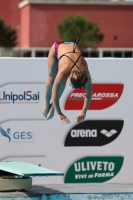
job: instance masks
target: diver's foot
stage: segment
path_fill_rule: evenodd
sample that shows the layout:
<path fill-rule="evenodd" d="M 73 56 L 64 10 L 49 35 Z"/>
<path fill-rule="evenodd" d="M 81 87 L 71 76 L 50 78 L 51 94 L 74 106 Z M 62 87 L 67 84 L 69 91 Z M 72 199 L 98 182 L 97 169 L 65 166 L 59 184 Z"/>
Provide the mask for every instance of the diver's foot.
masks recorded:
<path fill-rule="evenodd" d="M 45 105 L 42 110 L 42 113 L 45 118 L 47 118 L 47 117 L 49 110 L 49 106 L 48 109 Z"/>
<path fill-rule="evenodd" d="M 50 104 L 49 109 L 49 111 L 47 115 L 47 120 L 51 119 L 54 115 L 54 108 L 53 104 Z"/>

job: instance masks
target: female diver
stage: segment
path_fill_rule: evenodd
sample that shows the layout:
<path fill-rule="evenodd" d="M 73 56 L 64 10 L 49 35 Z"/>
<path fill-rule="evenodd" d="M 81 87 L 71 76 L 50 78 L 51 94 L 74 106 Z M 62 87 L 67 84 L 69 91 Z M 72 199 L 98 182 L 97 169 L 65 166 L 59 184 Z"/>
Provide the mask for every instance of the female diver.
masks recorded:
<path fill-rule="evenodd" d="M 73 88 L 79 88 L 84 87 L 86 91 L 86 95 L 84 99 L 83 107 L 77 117 L 77 122 L 79 123 L 84 121 L 92 96 L 92 85 L 91 78 L 87 63 L 84 58 L 77 45 L 80 39 L 80 36 L 77 36 L 75 42 L 55 42 L 52 46 L 49 53 L 48 58 L 48 78 L 45 85 L 44 98 L 44 105 L 42 111 L 42 113 L 47 120 L 51 119 L 54 115 L 54 110 L 56 111 L 59 118 L 62 122 L 67 124 L 71 122 L 70 121 L 62 112 L 60 107 L 59 100 L 65 88 L 66 83 L 68 78 L 69 85 Z M 50 100 L 52 100 L 52 104 L 50 104 Z"/>

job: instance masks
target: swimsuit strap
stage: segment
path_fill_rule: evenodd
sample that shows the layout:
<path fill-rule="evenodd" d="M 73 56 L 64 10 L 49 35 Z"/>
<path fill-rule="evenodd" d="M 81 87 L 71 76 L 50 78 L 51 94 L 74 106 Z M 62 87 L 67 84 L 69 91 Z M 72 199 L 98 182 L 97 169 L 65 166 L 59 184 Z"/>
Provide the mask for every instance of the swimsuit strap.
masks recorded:
<path fill-rule="evenodd" d="M 75 39 L 73 47 L 73 52 L 75 53 L 76 48 L 81 38 L 78 34 L 77 37 Z"/>
<path fill-rule="evenodd" d="M 77 64 L 77 63 L 79 59 L 82 55 L 81 53 L 75 62 L 68 56 L 66 55 L 64 56 L 68 57 L 73 63 L 73 65 L 70 70 L 69 75 L 71 71 L 76 64 L 76 66 L 80 71 L 80 69 Z"/>
<path fill-rule="evenodd" d="M 80 57 L 83 56 L 82 53 L 77 52 L 75 51 L 78 43 L 79 43 L 79 42 L 81 38 L 79 35 L 78 35 L 75 40 L 73 46 L 73 51 L 67 52 L 60 56 L 58 59 L 59 60 L 64 56 L 68 57 L 73 63 L 73 65 L 70 70 L 69 75 L 71 71 L 75 65 L 76 65 L 76 66 L 80 71 L 80 69 L 77 65 L 77 63 Z M 65 55 L 69 53 L 74 53 L 79 54 L 79 56 L 75 62 L 67 55 Z"/>
<path fill-rule="evenodd" d="M 81 53 L 77 52 L 75 52 L 77 45 L 79 42 L 81 38 L 78 34 L 73 44 L 73 51 L 67 52 L 61 55 L 58 59 L 59 61 L 64 55 L 65 57 L 67 53 L 76 53 L 80 55 L 83 55 Z M 67 42 L 63 42 L 66 43 L 67 45 Z"/>

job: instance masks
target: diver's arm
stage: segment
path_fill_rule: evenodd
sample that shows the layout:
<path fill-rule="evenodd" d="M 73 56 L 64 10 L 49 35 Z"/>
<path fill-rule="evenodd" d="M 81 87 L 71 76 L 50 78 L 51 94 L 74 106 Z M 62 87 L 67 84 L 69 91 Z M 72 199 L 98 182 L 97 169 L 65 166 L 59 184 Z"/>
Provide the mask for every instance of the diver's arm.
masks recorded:
<path fill-rule="evenodd" d="M 85 85 L 86 95 L 84 99 L 84 102 L 83 107 L 81 111 L 77 117 L 77 121 L 78 123 L 83 122 L 86 115 L 86 113 L 90 104 L 92 96 L 92 85 L 91 80 L 88 80 L 86 84 Z"/>
<path fill-rule="evenodd" d="M 84 102 L 82 110 L 83 113 L 86 113 L 90 104 L 92 96 L 92 84 L 90 79 L 88 82 L 87 80 L 87 83 L 85 85 L 86 95 L 84 99 Z"/>

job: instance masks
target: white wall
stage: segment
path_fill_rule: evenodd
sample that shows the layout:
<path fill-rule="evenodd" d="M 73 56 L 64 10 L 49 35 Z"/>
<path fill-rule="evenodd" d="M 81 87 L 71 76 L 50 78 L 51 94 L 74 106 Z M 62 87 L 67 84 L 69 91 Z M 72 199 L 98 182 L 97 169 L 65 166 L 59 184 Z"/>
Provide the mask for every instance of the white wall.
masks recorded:
<path fill-rule="evenodd" d="M 101 93 L 99 84 L 102 84 L 106 91 L 106 93 L 113 93 L 118 95 L 114 104 L 102 110 L 88 110 L 86 117 L 88 123 L 87 131 L 91 125 L 91 120 L 105 120 L 109 121 L 114 120 L 120 120 L 124 121 L 124 125 L 118 137 L 117 137 L 111 142 L 102 146 L 77 146 L 65 147 L 64 144 L 66 138 L 71 129 L 75 129 L 77 123 L 75 119 L 80 110 L 64 110 L 64 106 L 69 95 L 72 91 L 71 87 L 67 84 L 66 88 L 60 102 L 61 108 L 64 114 L 69 118 L 71 122 L 69 125 L 61 124 L 56 114 L 51 120 L 47 121 L 44 118 L 41 113 L 44 99 L 44 86 L 47 79 L 47 59 L 23 58 L 0 58 L 0 127 L 6 131 L 10 131 L 9 137 L 6 137 L 0 134 L 0 160 L 14 160 L 27 162 L 35 164 L 40 164 L 44 167 L 65 173 L 73 163 L 82 158 L 98 156 L 106 157 L 115 156 L 124 156 L 124 161 L 122 167 L 117 175 L 111 178 L 108 182 L 133 182 L 133 175 L 132 171 L 133 167 L 133 161 L 132 157 L 133 147 L 133 116 L 132 118 L 133 108 L 132 104 L 133 100 L 133 59 L 114 59 L 110 58 L 98 59 L 87 59 L 88 65 L 93 81 L 93 83 L 98 89 L 97 93 Z M 51 177 L 47 178 L 34 178 L 34 183 L 64 183 L 64 177 Z M 35 99 L 29 100 L 24 100 L 24 96 L 26 91 L 30 91 L 29 94 Z M 119 84 L 124 86 L 121 96 L 119 96 L 119 87 L 117 88 Z M 103 105 L 108 101 L 113 102 L 114 98 L 104 98 Z M 100 100 L 92 99 L 94 106 L 99 104 Z M 82 103 L 82 101 L 75 100 L 75 104 Z M 113 129 L 113 124 L 111 129 L 104 128 L 109 132 Z M 5 93 L 7 96 L 7 100 L 3 100 Z M 13 102 L 13 96 L 19 99 Z M 85 140 L 96 139 L 97 141 L 97 137 L 93 138 L 88 138 Z M 84 91 L 79 91 L 75 93 L 81 93 Z M 118 128 L 115 124 L 115 131 Z M 107 88 L 110 84 L 111 89 Z"/>

